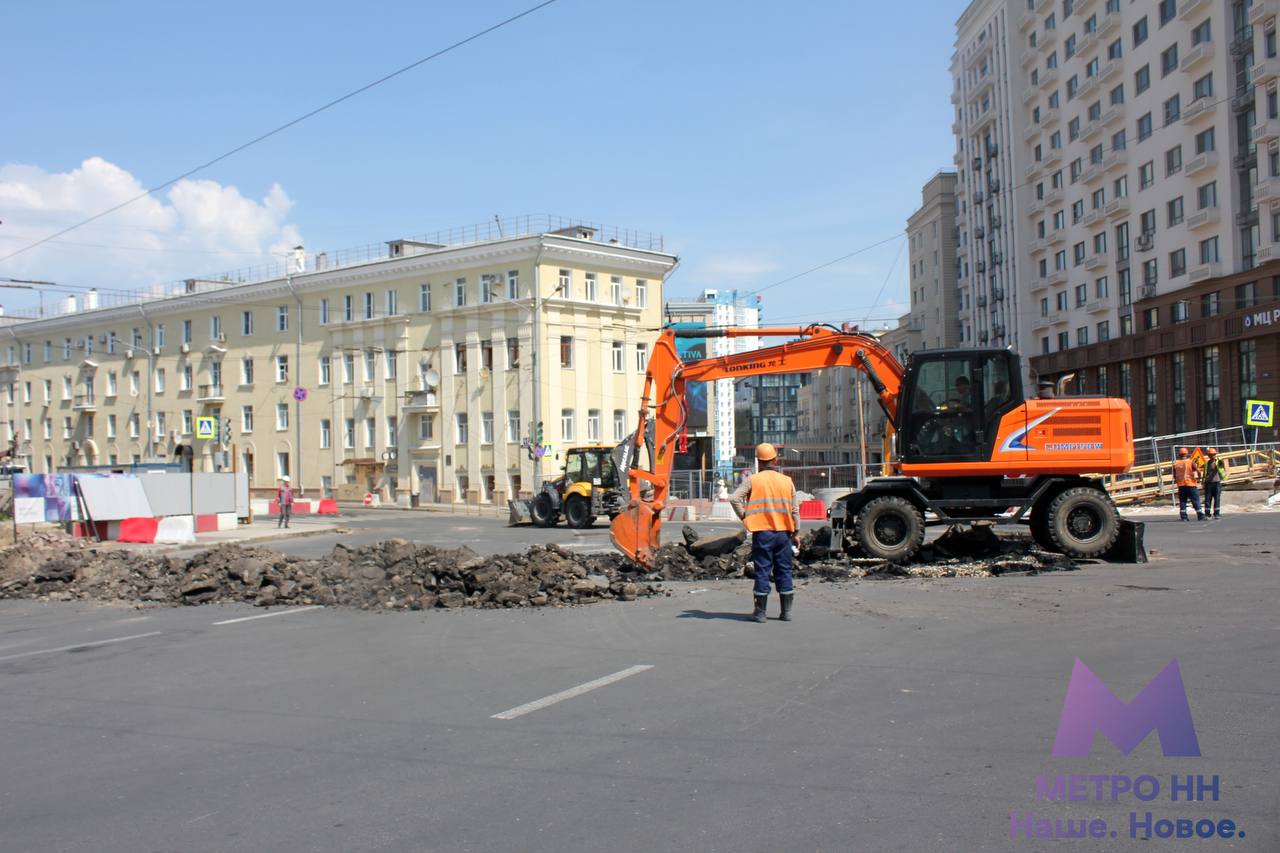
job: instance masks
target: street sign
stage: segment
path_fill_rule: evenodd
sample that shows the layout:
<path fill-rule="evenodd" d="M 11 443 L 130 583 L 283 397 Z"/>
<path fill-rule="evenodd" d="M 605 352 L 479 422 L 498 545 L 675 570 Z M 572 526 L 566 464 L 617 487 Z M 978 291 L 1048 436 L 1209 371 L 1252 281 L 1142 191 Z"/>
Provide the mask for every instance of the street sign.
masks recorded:
<path fill-rule="evenodd" d="M 363 505 L 368 506 L 372 506 L 374 502 L 374 495 L 371 493 L 366 493 L 363 498 Z"/>
<path fill-rule="evenodd" d="M 296 387 L 293 392 L 293 398 L 300 403 L 306 400 L 308 393 L 306 389 L 302 387 Z"/>
<path fill-rule="evenodd" d="M 217 418 L 210 416 L 198 416 L 196 419 L 196 439 L 215 439 L 217 436 Z"/>
<path fill-rule="evenodd" d="M 1274 423 L 1274 414 L 1275 406 L 1274 401 L 1257 400 L 1251 399 L 1246 401 L 1246 425 L 1256 427 L 1272 427 Z"/>

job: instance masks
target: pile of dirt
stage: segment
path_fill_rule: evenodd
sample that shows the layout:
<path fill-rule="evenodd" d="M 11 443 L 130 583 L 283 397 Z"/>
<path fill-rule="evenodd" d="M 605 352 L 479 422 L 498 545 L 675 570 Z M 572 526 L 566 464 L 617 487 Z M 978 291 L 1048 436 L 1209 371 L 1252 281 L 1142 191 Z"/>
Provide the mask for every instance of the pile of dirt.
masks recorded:
<path fill-rule="evenodd" d="M 909 563 L 899 564 L 860 556 L 852 549 L 848 552 L 833 549 L 831 528 L 824 526 L 801 534 L 798 541 L 799 552 L 794 564 L 795 577 L 827 581 L 837 581 L 867 577 L 989 577 L 1015 573 L 1023 574 L 1076 569 L 1078 564 L 1070 558 L 1040 549 L 1028 536 L 997 536 L 989 527 L 953 528 L 924 546 Z M 746 533 L 701 537 L 690 527 L 684 526 L 682 543 L 665 545 L 657 553 L 654 569 L 664 580 L 712 580 L 754 576 Z"/>
<path fill-rule="evenodd" d="M 684 527 L 683 541 L 661 547 L 651 573 L 615 554 L 581 555 L 556 545 L 536 545 L 519 554 L 481 556 L 466 548 L 442 548 L 393 539 L 355 549 L 340 545 L 320 560 L 289 557 L 265 548 L 224 545 L 185 558 L 94 545 L 56 532 L 24 537 L 19 546 L 0 550 L 0 598 L 92 599 L 162 605 L 191 605 L 216 602 L 242 602 L 257 605 L 337 605 L 364 609 L 505 608 L 571 605 L 609 599 L 628 601 L 665 593 L 662 581 L 731 579 L 751 576 L 750 546 L 744 533 L 700 537 L 692 528 Z M 824 527 L 801 535 L 795 576 L 828 582 L 862 578 L 986 576 L 1072 569 L 1075 561 L 1040 550 L 1028 538 L 996 538 L 990 529 L 952 530 L 925 546 L 910 564 L 899 565 L 833 550 L 830 528 Z"/>
<path fill-rule="evenodd" d="M 223 545 L 188 558 L 149 555 L 133 551 L 97 548 L 68 539 L 46 537 L 41 540 L 24 539 L 21 547 L 0 551 L 0 598 L 95 599 L 171 605 L 192 605 L 217 602 L 242 602 L 257 605 L 338 605 L 366 609 L 491 608 L 581 604 L 605 599 L 630 600 L 664 593 L 660 583 L 618 557 L 577 555 L 557 546 L 533 546 L 522 554 L 483 558 L 466 548 L 448 549 L 393 539 L 358 549 L 337 546 L 329 556 L 314 561 L 289 557 L 264 548 Z"/>

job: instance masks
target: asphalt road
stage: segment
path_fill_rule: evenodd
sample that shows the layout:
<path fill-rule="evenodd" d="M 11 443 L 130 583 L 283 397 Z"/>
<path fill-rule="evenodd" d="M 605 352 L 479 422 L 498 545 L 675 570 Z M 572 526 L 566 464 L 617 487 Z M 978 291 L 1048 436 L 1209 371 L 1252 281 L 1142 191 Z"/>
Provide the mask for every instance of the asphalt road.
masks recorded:
<path fill-rule="evenodd" d="M 743 621 L 748 589 L 739 583 L 675 587 L 671 597 L 559 610 L 374 614 L 321 608 L 216 625 L 263 612 L 241 607 L 146 610 L 76 604 L 0 603 L 0 851 L 142 851 L 945 851 L 1066 849 L 1047 841 L 1009 841 L 1009 812 L 1031 810 L 1050 818 L 1102 817 L 1120 837 L 1069 845 L 1086 850 L 1150 849 L 1152 843 L 1128 839 L 1128 814 L 1235 820 L 1247 837 L 1218 841 L 1216 850 L 1280 850 L 1280 690 L 1278 515 L 1253 513 L 1203 525 L 1154 520 L 1147 534 L 1156 559 L 1144 566 L 1091 565 L 1079 571 L 1030 577 L 815 584 L 799 590 L 796 623 Z M 1126 756 L 1100 736 L 1088 758 L 1056 759 L 1050 755 L 1069 674 L 1078 656 L 1126 702 L 1172 659 L 1178 658 L 1203 757 L 1166 759 L 1153 735 Z M 1152 773 L 1167 785 L 1156 801 L 1036 803 L 1037 775 Z M 1219 775 L 1220 801 L 1187 805 L 1166 797 L 1169 773 Z M 524 713 L 520 706 L 614 675 L 617 680 Z"/>

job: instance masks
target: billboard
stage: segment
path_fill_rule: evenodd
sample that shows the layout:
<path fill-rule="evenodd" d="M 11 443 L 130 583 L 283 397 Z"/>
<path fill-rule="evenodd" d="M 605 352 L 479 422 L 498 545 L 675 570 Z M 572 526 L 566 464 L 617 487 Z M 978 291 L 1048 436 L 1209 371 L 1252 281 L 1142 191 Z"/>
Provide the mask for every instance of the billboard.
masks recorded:
<path fill-rule="evenodd" d="M 701 382 L 690 382 L 686 384 L 687 431 L 691 433 L 706 433 L 708 426 L 708 384 Z M 682 361 L 688 362 L 704 359 L 708 356 L 708 346 L 706 337 L 676 338 L 677 353 Z M 707 324 L 703 321 L 674 323 L 671 327 L 676 330 L 705 329 Z"/>

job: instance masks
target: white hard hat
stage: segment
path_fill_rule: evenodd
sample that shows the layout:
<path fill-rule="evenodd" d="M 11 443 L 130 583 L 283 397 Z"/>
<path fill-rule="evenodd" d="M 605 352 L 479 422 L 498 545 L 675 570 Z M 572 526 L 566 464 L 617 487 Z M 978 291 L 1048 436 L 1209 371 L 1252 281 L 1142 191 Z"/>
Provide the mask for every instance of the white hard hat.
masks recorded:
<path fill-rule="evenodd" d="M 289 482 L 291 480 L 290 479 L 289 475 L 282 475 L 280 479 L 285 482 Z"/>

